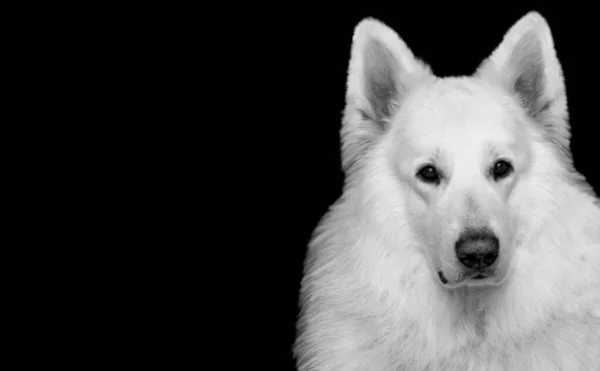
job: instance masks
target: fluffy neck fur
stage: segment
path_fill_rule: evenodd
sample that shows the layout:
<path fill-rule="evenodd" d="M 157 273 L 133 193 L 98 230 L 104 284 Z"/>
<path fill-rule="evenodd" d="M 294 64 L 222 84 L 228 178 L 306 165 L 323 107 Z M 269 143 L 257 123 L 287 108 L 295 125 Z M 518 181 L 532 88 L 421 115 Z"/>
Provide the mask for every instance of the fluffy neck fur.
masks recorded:
<path fill-rule="evenodd" d="M 600 241 L 600 211 L 593 201 L 593 197 L 564 180 L 564 176 L 540 177 L 535 199 L 524 206 L 527 210 L 523 215 L 531 215 L 525 223 L 516 253 L 514 269 L 504 286 L 483 289 L 467 288 L 448 290 L 441 286 L 432 273 L 419 242 L 413 238 L 407 223 L 402 193 L 394 190 L 398 183 L 386 166 L 385 156 L 373 155 L 379 162 L 368 163 L 370 177 L 364 177 L 364 183 L 351 183 L 324 223 L 333 223 L 337 220 L 353 220 L 361 225 L 340 225 L 331 231 L 349 244 L 345 246 L 331 241 L 324 235 L 315 237 L 313 245 L 321 243 L 345 250 L 342 259 L 335 262 L 331 261 L 312 272 L 314 277 L 328 270 L 345 271 L 346 279 L 341 279 L 346 295 L 341 295 L 335 305 L 341 312 L 352 307 L 353 313 L 364 316 L 377 330 L 397 328 L 399 330 L 379 335 L 396 352 L 402 352 L 405 359 L 415 354 L 424 355 L 422 349 L 429 349 L 432 359 L 442 359 L 463 348 L 475 349 L 502 357 L 508 349 L 518 347 L 524 342 L 544 336 L 550 316 L 563 316 L 568 322 L 570 313 L 582 312 L 577 307 L 592 308 L 592 301 L 600 295 L 600 282 L 587 276 L 598 276 L 592 269 L 593 264 L 582 264 L 590 259 L 600 263 L 599 248 L 592 248 L 592 241 Z M 564 292 L 569 292 L 571 306 L 560 313 L 557 302 L 558 296 L 564 302 Z M 537 233 L 543 227 L 554 232 L 550 235 Z M 346 213 L 352 213 L 353 218 L 336 217 Z M 544 259 L 551 254 L 562 259 Z M 380 313 L 372 313 L 372 308 L 382 308 Z M 354 213 L 355 206 L 366 212 Z M 353 276 L 353 272 L 363 272 L 361 277 Z M 343 302 L 352 297 L 352 306 Z M 597 293 L 582 297 L 581 292 Z M 565 263 L 557 265 L 557 260 Z M 375 300 L 380 305 L 372 305 Z"/>

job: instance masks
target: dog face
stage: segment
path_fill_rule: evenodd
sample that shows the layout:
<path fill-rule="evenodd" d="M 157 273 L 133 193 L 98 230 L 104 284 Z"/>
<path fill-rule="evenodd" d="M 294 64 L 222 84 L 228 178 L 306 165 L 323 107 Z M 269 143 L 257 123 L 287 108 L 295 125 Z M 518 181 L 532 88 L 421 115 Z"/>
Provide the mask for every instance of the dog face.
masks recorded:
<path fill-rule="evenodd" d="M 426 256 L 432 272 L 445 287 L 500 285 L 509 273 L 521 224 L 515 203 L 515 193 L 523 179 L 530 179 L 536 160 L 534 142 L 539 139 L 551 142 L 558 156 L 564 156 L 566 166 L 569 162 L 569 129 L 567 123 L 566 99 L 560 66 L 556 57 L 549 28 L 545 20 L 537 13 L 530 13 L 517 22 L 507 33 L 502 43 L 471 77 L 437 78 L 425 64 L 417 59 L 393 30 L 375 20 L 366 20 L 360 23 L 355 32 L 348 81 L 347 103 L 342 131 L 343 149 L 343 162 L 348 178 L 360 170 L 375 149 L 383 149 L 390 171 L 394 175 L 397 198 L 390 193 L 389 202 L 401 202 L 408 223 Z"/>
<path fill-rule="evenodd" d="M 425 248 L 433 270 L 448 287 L 464 285 L 500 284 L 506 276 L 513 253 L 514 237 L 519 224 L 511 206 L 511 194 L 521 175 L 527 172 L 531 157 L 526 134 L 519 123 L 523 118 L 523 110 L 501 91 L 476 80 L 446 79 L 429 82 L 407 99 L 392 123 L 388 160 L 397 171 L 398 178 L 406 190 L 406 209 L 409 216 L 407 220 Z"/>

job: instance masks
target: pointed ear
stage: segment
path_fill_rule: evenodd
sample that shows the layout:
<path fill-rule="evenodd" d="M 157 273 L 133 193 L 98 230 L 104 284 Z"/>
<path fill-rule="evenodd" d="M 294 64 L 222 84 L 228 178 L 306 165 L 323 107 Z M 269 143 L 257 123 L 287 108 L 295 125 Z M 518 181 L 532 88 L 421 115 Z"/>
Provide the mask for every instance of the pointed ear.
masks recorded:
<path fill-rule="evenodd" d="M 348 169 L 351 165 L 376 136 L 385 130 L 389 120 L 400 106 L 408 93 L 417 83 L 425 77 L 431 75 L 428 67 L 414 57 L 406 45 L 392 29 L 377 20 L 369 18 L 360 22 L 355 29 L 353 40 L 348 76 L 344 122 L 342 130 L 343 152 L 343 160 L 344 168 Z"/>
<path fill-rule="evenodd" d="M 545 19 L 538 12 L 530 12 L 520 19 L 506 34 L 501 44 L 479 68 L 476 74 L 484 79 L 501 85 L 511 94 L 517 98 L 530 117 L 537 123 L 541 124 L 553 140 L 568 148 L 569 131 L 567 122 L 568 116 L 566 95 L 561 66 L 557 58 L 550 29 Z"/>

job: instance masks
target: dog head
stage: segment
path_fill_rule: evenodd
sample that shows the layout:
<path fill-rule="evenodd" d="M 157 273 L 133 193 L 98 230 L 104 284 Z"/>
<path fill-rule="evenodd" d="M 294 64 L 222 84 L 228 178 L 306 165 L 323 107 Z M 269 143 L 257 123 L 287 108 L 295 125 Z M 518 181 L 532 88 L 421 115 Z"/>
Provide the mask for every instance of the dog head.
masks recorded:
<path fill-rule="evenodd" d="M 365 177 L 380 203 L 377 213 L 388 213 L 386 228 L 394 228 L 392 215 L 404 215 L 402 222 L 407 224 L 427 259 L 432 273 L 447 287 L 490 285 L 500 285 L 508 275 L 525 221 L 521 217 L 526 211 L 518 202 L 520 194 L 526 192 L 532 177 L 555 166 L 565 169 L 570 166 L 569 133 L 565 88 L 548 23 L 537 13 L 533 12 L 526 15 L 509 30 L 500 45 L 471 77 L 439 78 L 434 76 L 429 67 L 417 59 L 393 30 L 373 19 L 363 20 L 355 30 L 348 79 L 347 102 L 342 133 L 343 164 L 349 183 Z M 551 143 L 552 154 L 540 153 L 536 143 Z M 542 161 L 543 156 L 554 156 L 558 161 Z M 367 168 L 369 172 L 366 176 L 356 177 Z"/>

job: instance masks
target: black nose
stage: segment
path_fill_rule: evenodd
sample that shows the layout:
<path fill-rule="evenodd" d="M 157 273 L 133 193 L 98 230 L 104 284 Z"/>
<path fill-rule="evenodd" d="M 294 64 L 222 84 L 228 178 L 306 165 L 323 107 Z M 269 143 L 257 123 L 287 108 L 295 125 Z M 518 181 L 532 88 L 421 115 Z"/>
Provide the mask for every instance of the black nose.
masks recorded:
<path fill-rule="evenodd" d="M 469 268 L 482 269 L 491 266 L 497 259 L 499 252 L 499 240 L 490 230 L 485 229 L 481 230 L 468 230 L 462 233 L 455 245 L 456 254 L 460 262 L 465 266 Z"/>

